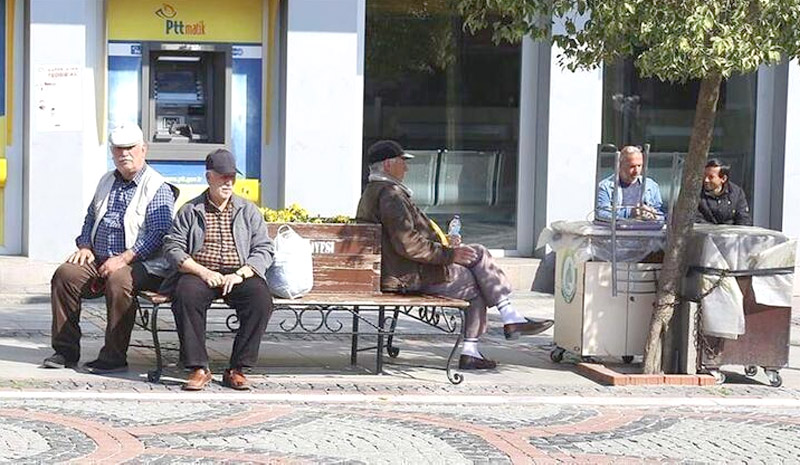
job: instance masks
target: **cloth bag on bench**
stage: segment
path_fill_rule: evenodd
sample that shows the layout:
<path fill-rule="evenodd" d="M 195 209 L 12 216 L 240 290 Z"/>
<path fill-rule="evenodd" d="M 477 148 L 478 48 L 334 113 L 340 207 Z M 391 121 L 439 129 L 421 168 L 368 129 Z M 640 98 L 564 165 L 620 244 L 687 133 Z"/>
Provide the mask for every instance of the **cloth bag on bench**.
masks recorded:
<path fill-rule="evenodd" d="M 281 225 L 277 231 L 275 241 L 275 251 L 272 265 L 267 272 L 267 281 L 272 294 L 279 297 L 292 299 L 300 297 L 310 292 L 313 286 L 313 274 L 312 247 L 310 241 L 302 237 L 287 225 Z"/>

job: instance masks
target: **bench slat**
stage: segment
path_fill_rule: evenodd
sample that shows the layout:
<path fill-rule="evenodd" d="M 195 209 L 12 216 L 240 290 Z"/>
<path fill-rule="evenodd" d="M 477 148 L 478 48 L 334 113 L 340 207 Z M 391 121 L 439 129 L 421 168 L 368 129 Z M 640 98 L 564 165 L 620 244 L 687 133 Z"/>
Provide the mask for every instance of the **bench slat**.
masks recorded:
<path fill-rule="evenodd" d="M 457 308 L 467 308 L 470 303 L 461 300 L 438 296 L 383 293 L 379 294 L 369 293 L 344 295 L 338 294 L 325 294 L 313 293 L 297 299 L 290 299 L 274 298 L 273 302 L 277 305 L 318 305 L 327 306 L 334 305 L 357 306 L 435 306 Z M 169 297 L 149 291 L 141 291 L 139 296 L 150 303 L 160 305 L 170 302 Z"/>
<path fill-rule="evenodd" d="M 347 294 L 354 292 L 380 292 L 381 252 L 381 226 L 376 224 L 325 224 L 292 223 L 288 225 L 299 235 L 311 241 L 313 253 L 312 257 L 313 263 L 314 284 L 312 292 L 337 293 Z M 274 238 L 282 224 L 278 223 L 268 223 L 268 233 Z"/>
<path fill-rule="evenodd" d="M 380 275 L 373 270 L 343 269 L 315 269 L 314 278 L 313 293 L 329 293 L 346 294 L 355 292 L 358 293 L 367 293 L 375 291 L 376 279 L 379 287 Z"/>
<path fill-rule="evenodd" d="M 315 255 L 320 254 L 380 254 L 381 234 L 380 225 L 366 224 L 323 224 L 301 223 L 288 223 L 290 227 L 301 236 L 312 241 Z M 281 223 L 267 223 L 269 236 L 274 238 Z"/>
<path fill-rule="evenodd" d="M 463 309 L 469 306 L 468 302 L 461 300 L 437 296 L 382 293 L 378 294 L 328 295 L 310 294 L 298 299 L 274 299 L 274 303 L 281 305 L 325 305 L 378 306 L 430 306 L 459 308 Z"/>

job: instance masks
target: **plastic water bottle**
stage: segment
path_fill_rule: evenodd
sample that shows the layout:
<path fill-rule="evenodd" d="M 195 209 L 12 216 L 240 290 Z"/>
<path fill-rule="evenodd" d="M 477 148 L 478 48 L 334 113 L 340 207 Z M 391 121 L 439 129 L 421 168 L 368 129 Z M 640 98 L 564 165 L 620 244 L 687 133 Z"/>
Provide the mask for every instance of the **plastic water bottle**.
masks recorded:
<path fill-rule="evenodd" d="M 456 214 L 453 218 L 449 223 L 448 228 L 448 236 L 457 237 L 461 238 L 461 230 L 462 226 L 460 218 L 460 215 Z"/>

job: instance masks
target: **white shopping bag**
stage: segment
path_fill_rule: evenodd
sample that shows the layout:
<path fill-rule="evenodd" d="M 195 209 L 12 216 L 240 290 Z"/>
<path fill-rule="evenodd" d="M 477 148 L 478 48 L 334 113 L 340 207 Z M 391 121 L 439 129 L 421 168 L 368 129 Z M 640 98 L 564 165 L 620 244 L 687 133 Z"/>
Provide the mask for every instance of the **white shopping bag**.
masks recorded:
<path fill-rule="evenodd" d="M 278 228 L 275 240 L 275 251 L 272 265 L 267 272 L 267 281 L 272 294 L 279 297 L 292 299 L 300 297 L 308 293 L 313 288 L 313 274 L 312 247 L 310 241 L 303 238 L 287 225 L 283 225 Z"/>

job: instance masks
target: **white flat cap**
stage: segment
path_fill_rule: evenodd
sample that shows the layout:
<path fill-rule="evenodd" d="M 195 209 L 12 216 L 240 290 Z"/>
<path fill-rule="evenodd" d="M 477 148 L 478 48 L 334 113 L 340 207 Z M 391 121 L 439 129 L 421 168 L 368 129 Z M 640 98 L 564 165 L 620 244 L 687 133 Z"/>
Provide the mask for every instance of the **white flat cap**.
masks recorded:
<path fill-rule="evenodd" d="M 141 129 L 137 124 L 128 122 L 129 123 L 123 123 L 112 130 L 109 136 L 109 143 L 115 147 L 130 147 L 139 144 L 143 142 L 143 133 Z"/>

